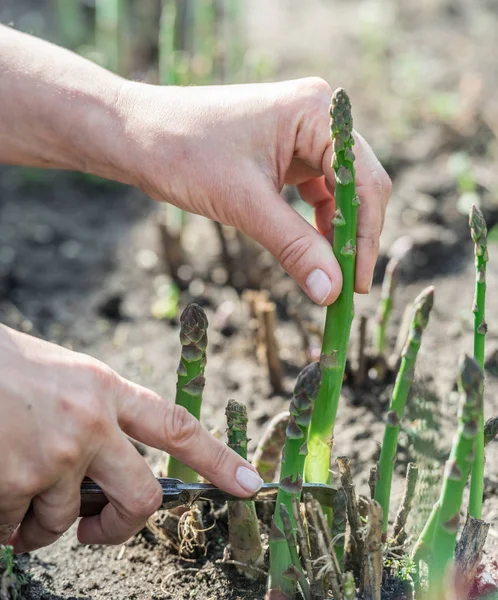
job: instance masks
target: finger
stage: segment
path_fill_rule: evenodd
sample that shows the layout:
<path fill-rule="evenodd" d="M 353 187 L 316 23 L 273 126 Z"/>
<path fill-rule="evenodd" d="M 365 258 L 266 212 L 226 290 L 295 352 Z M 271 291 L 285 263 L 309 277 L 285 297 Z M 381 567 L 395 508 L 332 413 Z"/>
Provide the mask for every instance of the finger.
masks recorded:
<path fill-rule="evenodd" d="M 86 544 L 121 544 L 142 529 L 147 519 L 158 509 L 162 502 L 162 489 L 147 464 L 125 436 L 120 434 L 103 448 L 87 471 L 88 476 L 101 486 L 109 502 L 99 515 L 81 519 L 78 528 L 78 540 Z"/>
<path fill-rule="evenodd" d="M 130 436 L 151 446 L 165 451 L 190 467 L 209 481 L 231 494 L 241 497 L 247 497 L 257 492 L 263 483 L 255 468 L 230 449 L 222 442 L 216 439 L 191 415 L 182 407 L 163 399 L 153 392 L 123 379 L 124 389 L 119 401 L 118 415 L 120 426 Z"/>
<path fill-rule="evenodd" d="M 11 542 L 16 553 L 29 552 L 53 543 L 68 530 L 78 517 L 80 505 L 80 485 L 81 479 L 73 475 L 62 479 L 49 489 L 33 499 L 30 509 L 12 537 Z"/>
<path fill-rule="evenodd" d="M 335 208 L 335 199 L 330 185 L 323 175 L 309 180 L 299 185 L 298 190 L 303 200 L 315 208 L 315 220 L 318 231 L 328 239 L 330 244 L 333 240 L 333 233 L 332 220 L 334 216 Z"/>
<path fill-rule="evenodd" d="M 27 511 L 28 511 L 30 502 L 26 499 L 22 500 L 16 501 L 14 505 L 9 507 L 0 505 L 0 544 L 12 544 L 11 540 L 16 529 L 23 519 Z"/>
<path fill-rule="evenodd" d="M 325 307 L 336 300 L 342 287 L 342 273 L 328 241 L 311 225 L 289 205 L 284 201 L 282 197 L 269 187 L 264 187 L 259 193 L 255 190 L 250 198 L 237 209 L 243 211 L 236 223 L 242 231 L 260 243 L 275 256 L 282 266 L 301 287 L 313 301 Z"/>

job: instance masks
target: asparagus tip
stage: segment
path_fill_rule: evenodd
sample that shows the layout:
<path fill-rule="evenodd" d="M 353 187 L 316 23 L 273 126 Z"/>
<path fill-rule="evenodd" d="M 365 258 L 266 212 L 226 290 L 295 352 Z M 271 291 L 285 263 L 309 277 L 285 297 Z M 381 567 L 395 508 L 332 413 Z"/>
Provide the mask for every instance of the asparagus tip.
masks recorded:
<path fill-rule="evenodd" d="M 414 301 L 414 308 L 416 317 L 416 321 L 424 328 L 426 327 L 429 317 L 431 311 L 433 307 L 434 301 L 434 292 L 435 288 L 431 285 L 424 289 Z"/>
<path fill-rule="evenodd" d="M 481 397 L 481 392 L 483 384 L 483 374 L 479 365 L 475 359 L 466 354 L 464 354 L 460 360 L 458 371 L 459 384 L 462 390 L 466 395 L 476 399 L 478 402 Z"/>
<path fill-rule="evenodd" d="M 316 398 L 321 382 L 322 375 L 321 372 L 321 368 L 319 362 L 315 362 L 309 365 L 308 365 L 299 373 L 294 390 L 294 396 L 298 396 L 302 394 L 307 398 L 312 401 Z"/>
<path fill-rule="evenodd" d="M 476 205 L 472 205 L 469 215 L 469 224 L 471 231 L 472 240 L 477 244 L 484 245 L 486 241 L 487 231 L 486 221 L 485 220 L 482 212 Z"/>
<path fill-rule="evenodd" d="M 208 321 L 204 311 L 197 303 L 189 303 L 182 313 L 180 319 L 180 335 L 182 344 L 199 343 L 206 333 L 208 326 Z"/>

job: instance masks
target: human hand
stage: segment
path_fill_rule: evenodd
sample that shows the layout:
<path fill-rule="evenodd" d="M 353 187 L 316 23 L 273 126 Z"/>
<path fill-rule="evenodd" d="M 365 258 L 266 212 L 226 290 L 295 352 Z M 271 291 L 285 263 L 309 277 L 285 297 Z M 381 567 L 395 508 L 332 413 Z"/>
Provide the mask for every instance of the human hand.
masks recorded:
<path fill-rule="evenodd" d="M 335 179 L 331 165 L 332 150 L 329 131 L 329 109 L 331 90 L 327 83 L 317 77 L 281 83 L 206 87 L 161 87 L 129 82 L 122 85 L 119 103 L 126 125 L 128 148 L 127 176 L 153 198 L 170 202 L 184 209 L 236 227 L 265 246 L 316 303 L 328 306 L 336 299 L 342 286 L 342 273 L 331 248 Z M 390 179 L 367 143 L 359 134 L 355 133 L 356 176 L 357 192 L 361 201 L 358 214 L 357 259 L 355 288 L 358 293 L 368 293 L 379 248 L 379 240 L 391 187 Z M 314 206 L 318 232 L 278 195 L 285 183 L 296 184 L 304 200 Z"/>
<path fill-rule="evenodd" d="M 30 551 L 53 542 L 69 528 L 79 515 L 81 480 L 87 475 L 102 487 L 110 502 L 98 516 L 81 519 L 77 536 L 82 543 L 121 543 L 141 529 L 146 520 L 162 503 L 161 488 L 146 463 L 124 434 L 170 453 L 212 482 L 232 494 L 243 497 L 251 496 L 263 483 L 252 466 L 211 435 L 183 408 L 163 399 L 153 392 L 124 379 L 105 365 L 92 358 L 0 326 L 0 454 L 2 461 L 0 472 L 0 544 L 11 543 L 17 553 Z"/>

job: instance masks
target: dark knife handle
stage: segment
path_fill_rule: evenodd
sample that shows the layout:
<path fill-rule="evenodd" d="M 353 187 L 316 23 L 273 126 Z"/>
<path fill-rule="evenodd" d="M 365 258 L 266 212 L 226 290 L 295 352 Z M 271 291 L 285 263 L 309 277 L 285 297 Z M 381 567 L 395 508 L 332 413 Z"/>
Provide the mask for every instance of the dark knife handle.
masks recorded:
<path fill-rule="evenodd" d="M 79 517 L 85 517 L 94 516 L 100 514 L 102 510 L 109 502 L 109 501 L 101 487 L 90 479 L 85 478 L 81 484 L 80 493 L 81 500 Z M 163 508 L 170 508 L 188 503 L 190 496 L 180 489 L 181 481 L 176 479 L 162 478 L 158 478 L 158 482 L 160 483 L 163 490 Z"/>

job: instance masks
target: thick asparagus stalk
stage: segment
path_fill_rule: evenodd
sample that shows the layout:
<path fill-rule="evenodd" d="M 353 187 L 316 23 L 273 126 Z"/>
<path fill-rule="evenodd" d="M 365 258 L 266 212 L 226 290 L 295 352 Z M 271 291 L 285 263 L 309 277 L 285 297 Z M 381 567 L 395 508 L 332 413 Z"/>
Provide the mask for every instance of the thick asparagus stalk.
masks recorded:
<path fill-rule="evenodd" d="M 261 563 L 263 558 L 263 551 L 259 529 L 259 525 L 254 501 L 246 500 L 228 502 L 228 513 L 229 539 L 234 559 L 244 564 L 257 565 Z M 226 410 L 228 446 L 242 457 L 247 460 L 247 414 L 245 406 L 233 400 L 229 400 Z"/>
<path fill-rule="evenodd" d="M 280 504 L 280 513 L 284 534 L 285 535 L 292 563 L 285 575 L 287 579 L 297 581 L 306 600 L 311 600 L 311 589 L 301 564 L 297 548 L 296 538 L 288 509 L 284 504 Z"/>
<path fill-rule="evenodd" d="M 309 454 L 306 464 L 306 477 L 308 481 L 327 483 L 329 479 L 331 445 L 345 367 L 353 313 L 353 301 L 356 257 L 356 235 L 358 199 L 355 189 L 355 175 L 353 145 L 351 106 L 347 93 L 342 89 L 337 89 L 333 95 L 330 109 L 332 146 L 333 150 L 332 165 L 335 171 L 336 183 L 335 195 L 336 209 L 333 221 L 334 227 L 334 236 L 333 249 L 342 271 L 343 279 L 343 288 L 338 298 L 327 310 L 321 358 L 322 374 L 322 382 L 313 413 L 309 439 Z"/>
<path fill-rule="evenodd" d="M 376 330 L 374 346 L 374 350 L 377 355 L 383 355 L 385 351 L 386 332 L 393 305 L 393 298 L 398 279 L 400 261 L 396 258 L 392 258 L 387 265 L 382 286 L 381 297 L 376 320 Z"/>
<path fill-rule="evenodd" d="M 476 273 L 475 296 L 473 309 L 474 315 L 474 357 L 484 373 L 485 336 L 487 329 L 485 319 L 486 271 L 486 264 L 488 260 L 487 239 L 487 226 L 481 211 L 473 205 L 470 212 L 469 221 L 472 239 L 475 245 L 475 259 Z M 469 514 L 476 519 L 481 519 L 482 511 L 484 484 L 484 464 L 485 460 L 484 453 L 484 405 L 482 401 L 482 407 L 478 422 L 478 432 L 476 441 L 475 456 L 472 468 L 469 508 Z"/>
<path fill-rule="evenodd" d="M 453 559 L 464 491 L 473 459 L 480 415 L 482 411 L 482 398 L 483 376 L 480 365 L 472 358 L 464 356 L 459 366 L 459 389 L 462 395 L 462 399 L 459 414 L 459 424 L 445 472 L 432 544 L 431 560 L 429 562 L 429 573 L 431 586 L 436 589 L 440 586 L 443 580 L 448 563 Z"/>
<path fill-rule="evenodd" d="M 182 406 L 199 420 L 202 400 L 202 394 L 205 383 L 204 372 L 206 364 L 207 331 L 208 323 L 204 310 L 198 304 L 192 303 L 185 308 L 180 318 L 180 341 L 182 346 L 180 362 L 177 371 L 178 377 L 175 403 Z M 168 463 L 167 476 L 180 479 L 187 483 L 194 483 L 197 479 L 197 475 L 193 470 L 179 462 L 175 457 L 170 457 Z"/>
<path fill-rule="evenodd" d="M 383 534 L 387 532 L 392 479 L 395 462 L 400 425 L 408 396 L 414 377 L 414 372 L 417 355 L 420 348 L 423 331 L 425 330 L 433 304 L 434 296 L 434 289 L 431 285 L 421 293 L 415 301 L 409 335 L 402 353 L 402 360 L 395 384 L 387 419 L 379 464 L 379 477 L 375 487 L 375 500 L 381 505 L 383 512 Z"/>
<path fill-rule="evenodd" d="M 253 457 L 252 463 L 258 471 L 264 482 L 273 482 L 279 465 L 286 436 L 286 431 L 288 424 L 290 415 L 288 411 L 283 411 L 278 414 L 269 422 L 257 447 Z"/>
<path fill-rule="evenodd" d="M 268 585 L 268 589 L 274 591 L 279 590 L 292 598 L 295 590 L 295 581 L 286 578 L 285 574 L 292 562 L 283 528 L 279 505 L 284 504 L 290 516 L 293 532 L 296 527 L 292 509 L 293 498 L 300 498 L 303 480 L 305 458 L 307 454 L 307 445 L 308 431 L 312 413 L 314 401 L 319 389 L 321 378 L 321 371 L 319 363 L 314 363 L 304 368 L 299 375 L 295 387 L 289 410 L 290 416 L 282 459 L 280 482 L 270 536 L 270 567 Z"/>

